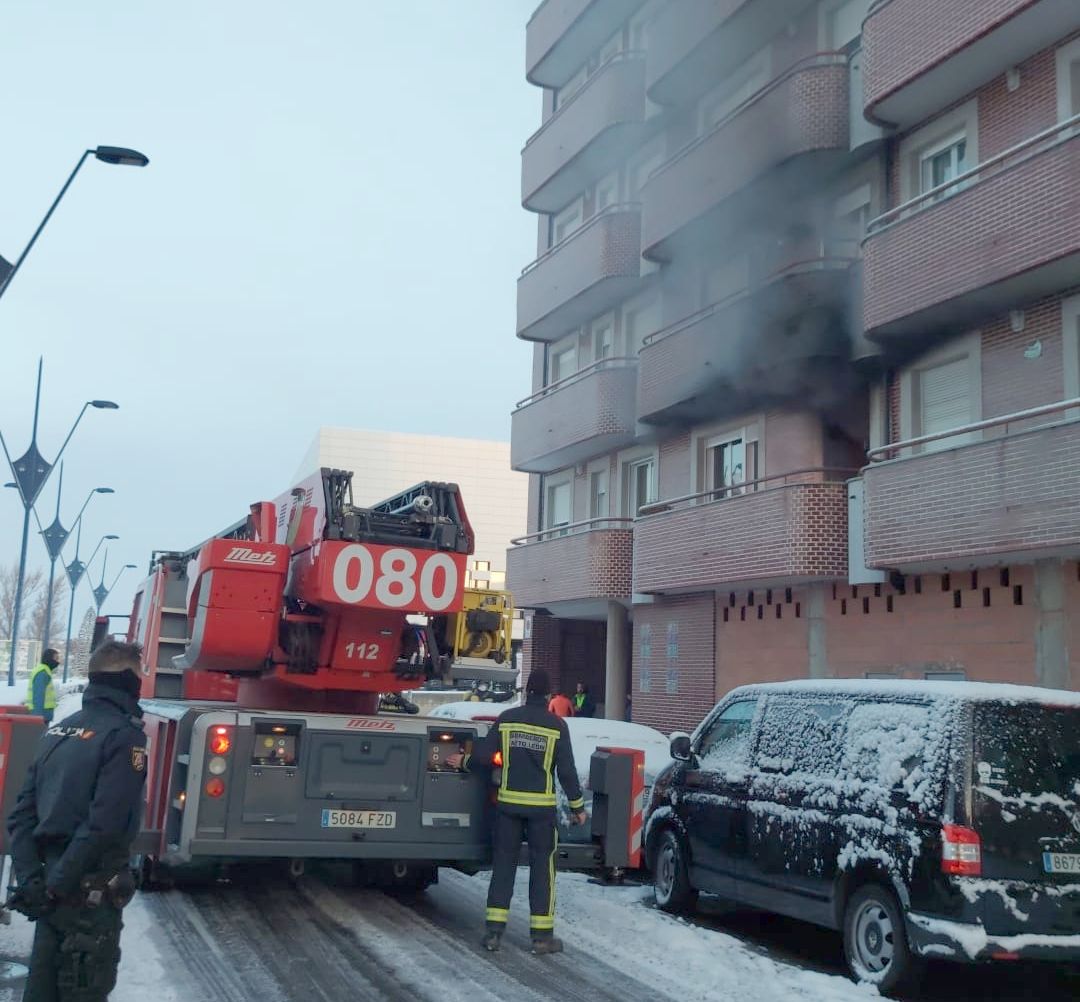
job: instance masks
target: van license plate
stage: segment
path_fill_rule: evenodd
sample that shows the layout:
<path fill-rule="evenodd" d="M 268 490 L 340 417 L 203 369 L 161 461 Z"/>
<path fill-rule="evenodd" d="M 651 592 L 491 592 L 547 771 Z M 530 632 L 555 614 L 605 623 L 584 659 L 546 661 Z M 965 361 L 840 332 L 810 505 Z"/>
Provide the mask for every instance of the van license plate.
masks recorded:
<path fill-rule="evenodd" d="M 391 829 L 396 826 L 396 812 L 390 811 L 360 810 L 346 810 L 324 809 L 322 813 L 321 824 L 322 828 L 358 828 Z"/>
<path fill-rule="evenodd" d="M 1045 852 L 1043 856 L 1044 868 L 1046 873 L 1080 874 L 1080 854 L 1066 854 Z"/>

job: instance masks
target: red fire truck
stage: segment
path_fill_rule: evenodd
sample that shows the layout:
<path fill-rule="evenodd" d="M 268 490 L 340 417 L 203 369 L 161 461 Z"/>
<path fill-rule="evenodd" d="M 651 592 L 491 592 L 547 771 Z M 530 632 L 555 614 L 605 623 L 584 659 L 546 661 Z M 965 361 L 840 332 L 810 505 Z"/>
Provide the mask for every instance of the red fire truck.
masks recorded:
<path fill-rule="evenodd" d="M 461 609 L 466 560 L 475 541 L 457 485 L 426 482 L 368 509 L 352 504 L 351 473 L 325 468 L 276 500 L 252 505 L 248 517 L 186 552 L 154 552 L 149 576 L 137 592 L 126 636 L 143 644 L 143 699 L 149 744 L 146 816 L 137 859 L 143 877 L 154 880 L 167 869 L 263 857 L 286 860 L 296 875 L 310 859 L 351 859 L 392 883 L 423 886 L 435 880 L 440 864 L 476 871 L 489 863 L 492 789 L 486 778 L 452 769 L 445 761 L 451 751 L 468 750 L 489 724 L 377 713 L 379 696 L 415 687 L 441 670 L 443 653 L 452 645 L 446 619 Z M 600 751 L 590 764 L 594 805 L 591 837 L 560 850 L 564 867 L 621 870 L 639 863 L 641 753 Z"/>

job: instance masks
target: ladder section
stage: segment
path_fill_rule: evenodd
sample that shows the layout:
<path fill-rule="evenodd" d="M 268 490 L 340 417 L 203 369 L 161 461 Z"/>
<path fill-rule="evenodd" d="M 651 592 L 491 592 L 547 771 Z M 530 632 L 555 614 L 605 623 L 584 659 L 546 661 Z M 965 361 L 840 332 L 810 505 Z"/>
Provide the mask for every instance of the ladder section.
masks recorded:
<path fill-rule="evenodd" d="M 183 694 L 183 670 L 176 667 L 172 659 L 182 654 L 189 642 L 186 604 L 188 579 L 183 564 L 178 563 L 166 568 L 159 621 L 157 653 L 155 665 L 155 698 L 181 698 Z"/>

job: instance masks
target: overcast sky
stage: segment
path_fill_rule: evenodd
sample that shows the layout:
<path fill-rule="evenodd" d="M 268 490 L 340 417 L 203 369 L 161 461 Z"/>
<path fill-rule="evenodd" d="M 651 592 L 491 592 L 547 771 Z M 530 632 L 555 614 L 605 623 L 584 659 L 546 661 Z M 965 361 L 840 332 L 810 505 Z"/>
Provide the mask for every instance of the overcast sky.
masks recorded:
<path fill-rule="evenodd" d="M 524 29 L 536 0 L 227 0 L 149 3 L 144 0 L 4 0 L 0 29 L 5 114 L 0 122 L 0 255 L 14 261 L 85 147 L 131 145 L 152 158 L 145 170 L 88 162 L 0 303 L 0 427 L 14 456 L 29 443 L 37 357 L 46 360 L 39 444 L 50 460 L 86 398 L 113 398 L 120 411 L 88 411 L 66 454 L 63 513 L 69 524 L 92 486 L 114 486 L 116 496 L 95 498 L 86 515 L 82 558 L 105 531 L 123 535 L 109 554 L 110 569 L 135 562 L 105 610 L 124 613 L 153 549 L 184 548 L 245 515 L 249 503 L 282 493 L 320 424 L 506 440 L 512 403 L 528 393 L 529 348 L 514 338 L 515 277 L 535 252 L 535 219 L 519 208 L 519 150 L 539 122 L 540 92 L 524 82 Z M 0 491 L 0 563 L 16 561 L 22 510 L 15 491 Z M 52 519 L 55 477 L 38 503 L 44 523 Z M 45 565 L 44 545 L 31 538 L 31 563 Z"/>

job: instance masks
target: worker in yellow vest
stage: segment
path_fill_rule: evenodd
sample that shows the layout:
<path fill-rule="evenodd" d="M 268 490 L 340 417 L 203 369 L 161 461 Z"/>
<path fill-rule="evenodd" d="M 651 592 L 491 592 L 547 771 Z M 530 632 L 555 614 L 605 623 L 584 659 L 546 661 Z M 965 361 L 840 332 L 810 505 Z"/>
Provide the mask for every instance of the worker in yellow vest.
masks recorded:
<path fill-rule="evenodd" d="M 32 672 L 29 678 L 25 705 L 32 714 L 44 717 L 46 726 L 51 725 L 56 705 L 56 696 L 53 681 L 53 672 L 60 664 L 57 650 L 50 648 L 44 651 L 41 661 Z"/>

